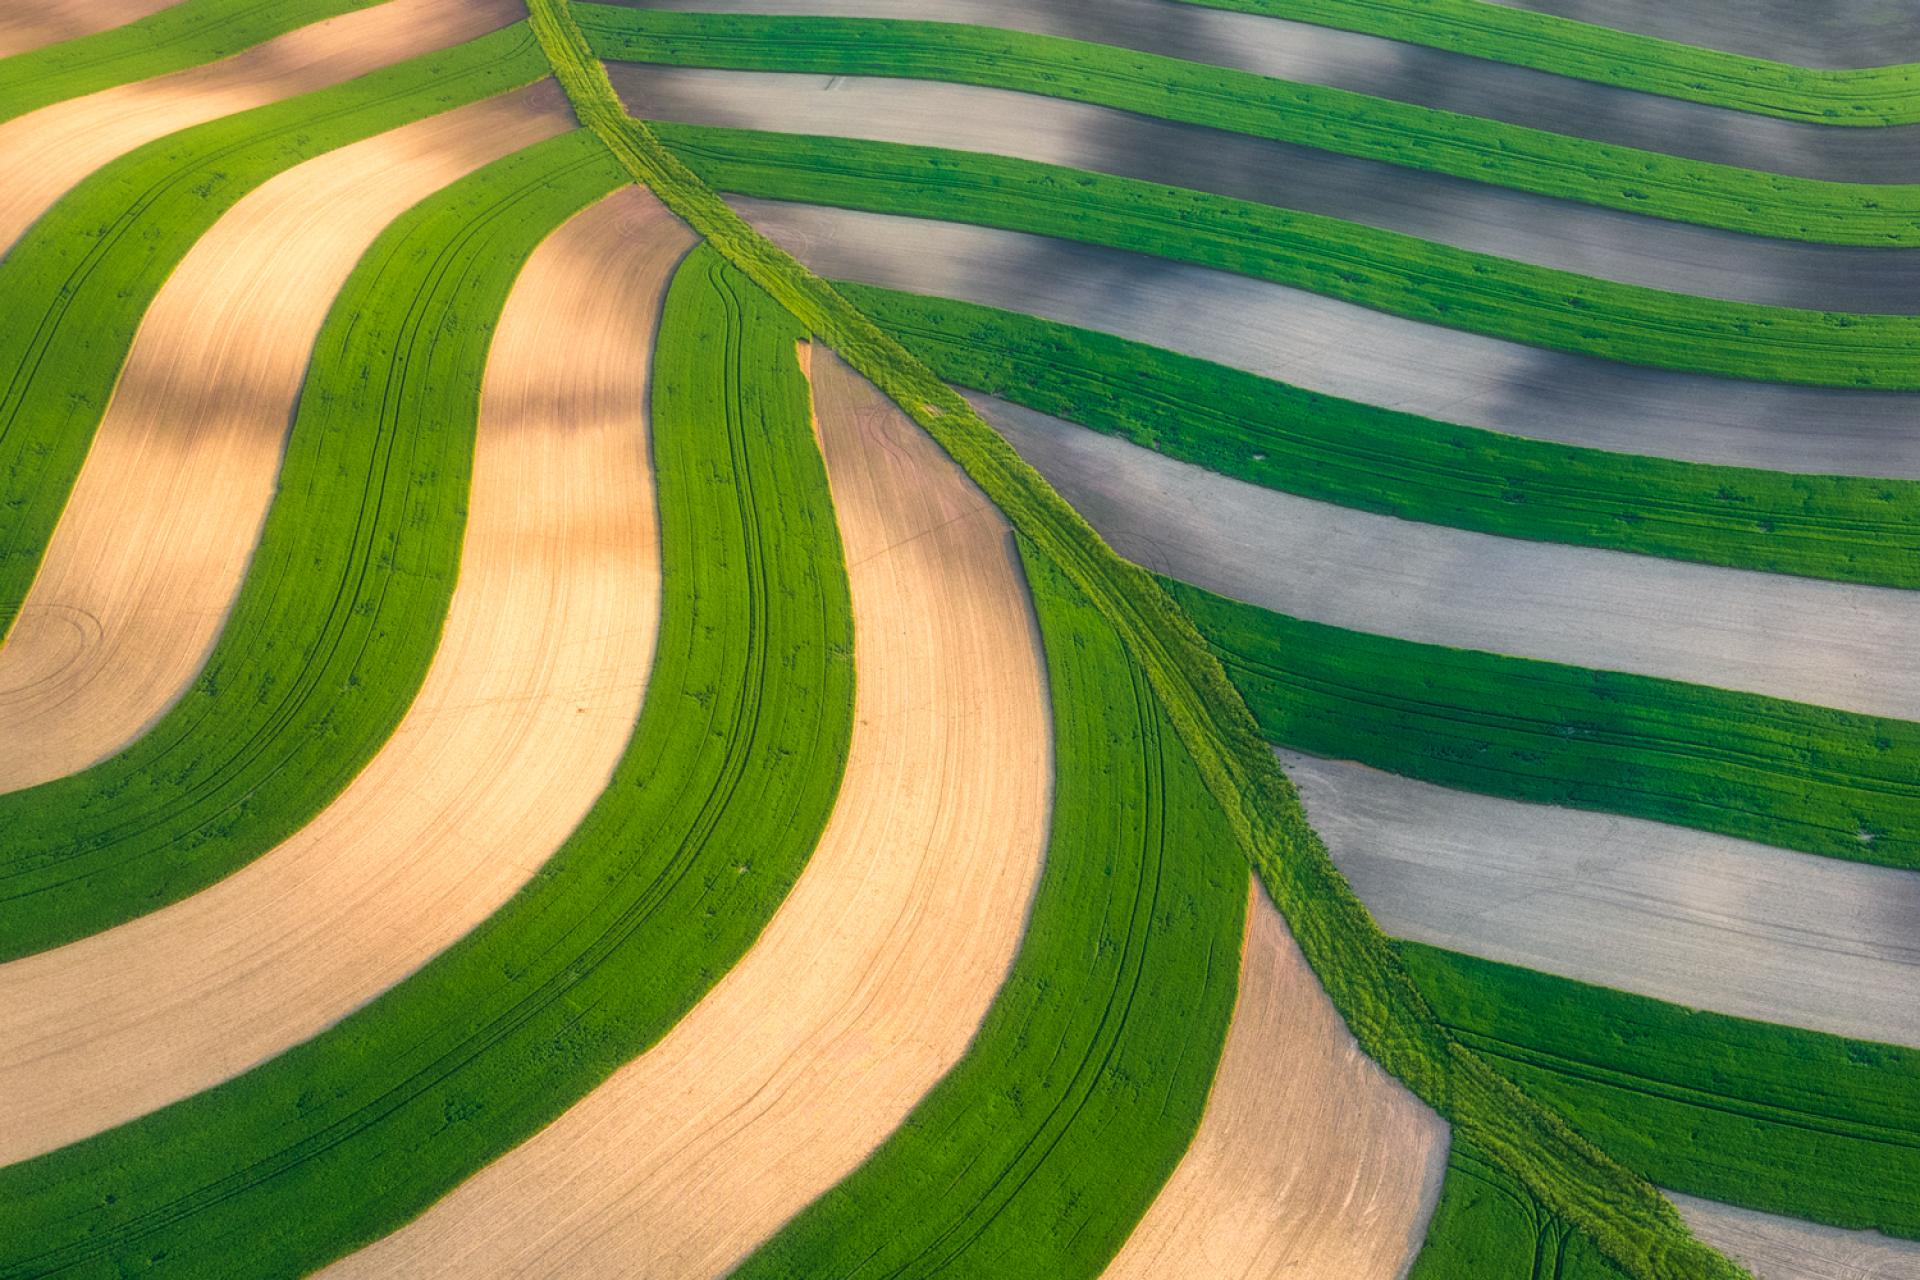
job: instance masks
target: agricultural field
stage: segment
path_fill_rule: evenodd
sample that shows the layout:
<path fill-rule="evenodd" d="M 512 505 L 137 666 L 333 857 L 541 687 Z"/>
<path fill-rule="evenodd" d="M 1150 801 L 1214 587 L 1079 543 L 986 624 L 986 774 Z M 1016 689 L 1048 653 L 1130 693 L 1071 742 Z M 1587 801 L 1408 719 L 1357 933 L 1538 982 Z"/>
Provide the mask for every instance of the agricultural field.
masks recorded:
<path fill-rule="evenodd" d="M 1920 131 L 1920 12 L 1887 0 L 22 0 L 0 20 L 0 1277 L 1008 1277 L 1017 1280 L 1920 1280 Z"/>

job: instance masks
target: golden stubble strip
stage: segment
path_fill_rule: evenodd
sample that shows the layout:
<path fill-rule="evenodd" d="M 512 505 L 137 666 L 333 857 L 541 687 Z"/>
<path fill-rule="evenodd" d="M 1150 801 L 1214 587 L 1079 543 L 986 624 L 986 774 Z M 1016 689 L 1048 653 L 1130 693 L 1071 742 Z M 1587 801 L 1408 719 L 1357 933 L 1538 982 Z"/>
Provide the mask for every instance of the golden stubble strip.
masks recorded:
<path fill-rule="evenodd" d="M 336 801 L 297 835 L 230 878 L 181 903 L 69 946 L 0 966 L 0 1164 L 49 1150 L 208 1087 L 320 1031 L 424 963 L 500 906 L 568 836 L 604 788 L 632 732 L 652 658 L 659 611 L 659 559 L 645 410 L 652 335 L 666 283 L 692 237 L 649 196 L 629 188 L 569 222 L 533 255 L 506 305 L 485 383 L 461 576 L 430 674 L 394 737 Z"/>
<path fill-rule="evenodd" d="M 59 197 L 106 162 L 161 136 L 224 116 L 337 84 L 411 57 L 458 44 L 510 24 L 526 16 L 521 0 L 389 0 L 382 4 L 300 28 L 222 61 L 60 102 L 0 124 L 0 253 L 13 243 Z"/>
<path fill-rule="evenodd" d="M 531 1140 L 465 1183 L 415 1223 L 334 1268 L 344 1275 L 646 1275 L 652 1280 L 719 1275 L 868 1156 L 963 1053 L 1014 958 L 1045 851 L 1051 786 L 1050 715 L 1036 626 L 1005 521 L 927 436 L 834 357 L 812 360 L 817 417 L 846 551 L 855 622 L 856 706 L 850 756 L 833 815 L 807 868 L 755 947 L 659 1045 L 618 1073 Z"/>
<path fill-rule="evenodd" d="M 229 211 L 187 255 L 153 302 L 14 629 L 0 648 L 0 792 L 22 788 L 84 768 L 128 744 L 182 694 L 207 656 L 240 586 L 270 502 L 287 429 L 319 326 L 354 265 L 383 228 L 411 205 L 483 164 L 572 127 L 573 121 L 548 84 L 446 113 L 323 155 L 272 179 Z"/>
<path fill-rule="evenodd" d="M 1106 1280 L 1192 1276 L 1220 1280 L 1290 1277 L 1389 1280 L 1405 1274 L 1421 1244 L 1441 1186 L 1449 1139 L 1447 1124 L 1363 1053 L 1324 992 L 1277 910 L 1257 882 L 1252 883 L 1236 1011 L 1202 1123 L 1188 1152 L 1108 1270 Z"/>
<path fill-rule="evenodd" d="M 0 58 L 127 24 L 171 6 L 180 0 L 5 0 L 0 5 Z"/>

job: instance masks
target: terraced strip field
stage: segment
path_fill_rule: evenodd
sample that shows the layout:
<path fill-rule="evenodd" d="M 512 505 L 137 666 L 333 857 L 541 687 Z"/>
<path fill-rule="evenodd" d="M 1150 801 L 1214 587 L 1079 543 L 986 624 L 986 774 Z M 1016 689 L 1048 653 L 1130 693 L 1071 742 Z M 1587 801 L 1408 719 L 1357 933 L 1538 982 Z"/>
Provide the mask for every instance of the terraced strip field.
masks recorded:
<path fill-rule="evenodd" d="M 571 220 L 534 252 L 513 286 L 488 356 L 459 579 L 432 667 L 392 737 L 333 803 L 292 837 L 233 876 L 165 910 L 0 969 L 0 1087 L 20 1117 L 0 1134 L 0 1161 L 24 1158 L 90 1135 L 221 1082 L 318 1033 L 425 963 L 501 906 L 569 836 L 605 787 L 638 715 L 659 616 L 659 571 L 645 423 L 647 365 L 630 354 L 650 350 L 659 302 L 690 237 L 641 192 L 625 190 Z"/>
<path fill-rule="evenodd" d="M 520 14 L 511 0 L 392 0 L 297 30 L 231 58 L 56 103 L 0 124 L 0 249 L 12 244 L 65 193 L 111 160 L 173 133 L 328 88 L 510 25 Z M 227 140 L 271 138 L 271 121 L 255 118 L 230 123 L 221 131 Z M 126 201 L 98 220 L 106 226 L 129 207 Z M 507 50 L 491 45 L 491 58 L 502 58 Z"/>
<path fill-rule="evenodd" d="M 1920 244 L 1920 185 L 1835 183 L 1683 159 L 1394 101 L 1093 43 L 964 24 L 879 20 L 656 13 L 609 5 L 581 5 L 578 17 L 597 54 L 609 60 L 847 76 L 891 76 L 953 81 L 1063 98 L 1662 218 L 1760 235 L 1829 243 L 1910 247 Z"/>
<path fill-rule="evenodd" d="M 1398 1280 L 1419 1252 L 1440 1191 L 1448 1144 L 1445 1124 L 1363 1054 L 1320 987 L 1278 913 L 1257 884 L 1252 885 L 1239 1000 L 1201 1129 L 1186 1156 L 1105 1275 L 1110 1280 L 1192 1274 L 1222 1277 L 1309 1275 Z"/>
<path fill-rule="evenodd" d="M 704 1277 L 732 1270 L 758 1243 L 861 1164 L 968 1048 L 1017 949 L 1045 849 L 1050 781 L 1046 680 L 1024 585 L 1003 522 L 937 447 L 857 376 L 824 354 L 810 358 L 815 416 L 846 553 L 854 619 L 855 726 L 835 809 L 805 871 L 757 944 L 663 1040 L 526 1143 L 460 1187 L 410 1227 L 337 1268 L 342 1274 L 412 1276 L 526 1272 Z M 740 281 L 708 251 L 688 262 L 686 283 Z M 747 321 L 792 332 L 767 303 Z"/>
<path fill-rule="evenodd" d="M 1334 397 L 1097 331 L 955 300 L 849 284 L 840 288 L 946 380 L 1263 487 L 1385 515 L 1518 538 L 1607 548 L 1756 570 L 1912 589 L 1920 586 L 1912 529 L 1920 514 L 1920 486 L 1911 481 L 1804 475 L 1697 464 L 1534 441 Z"/>
<path fill-rule="evenodd" d="M 569 118 L 529 90 L 428 118 L 298 164 L 244 198 L 184 255 L 148 309 L 73 491 L 0 655 L 0 790 L 18 789 L 71 773 L 123 748 L 180 696 L 200 669 L 240 588 L 272 497 L 286 435 L 315 339 L 333 299 L 378 232 L 412 205 L 479 166 L 571 127 Z"/>
<path fill-rule="evenodd" d="M 149 145 L 93 174 L 0 261 L 0 291 L 17 302 L 17 320 L 0 330 L 0 584 L 0 633 L 11 627 L 148 305 L 193 243 L 239 200 L 277 174 L 335 148 L 532 83 L 544 69 L 524 26 L 439 53 L 428 54 L 318 93 L 218 120 Z"/>
<path fill-rule="evenodd" d="M 286 839 L 332 800 L 390 735 L 420 686 L 438 641 L 458 570 L 481 384 L 494 324 L 526 252 L 549 227 L 534 221 L 556 198 L 587 202 L 617 185 L 590 139 L 577 132 L 543 142 L 478 171 L 411 210 L 381 236 L 342 289 L 317 342 L 280 473 L 280 495 L 268 516 L 248 577 L 216 647 L 188 694 L 128 750 L 86 771 L 0 797 L 0 827 L 10 835 L 0 860 L 0 957 L 15 958 L 124 922 L 205 887 Z"/>
<path fill-rule="evenodd" d="M 273 1274 L 306 1272 L 403 1224 L 448 1189 L 535 1132 L 674 1025 L 748 948 L 800 873 L 831 809 L 852 720 L 851 620 L 825 474 L 807 427 L 806 389 L 793 358 L 799 331 L 766 299 L 703 252 L 670 293 L 653 367 L 652 423 L 664 594 L 656 659 L 636 732 L 608 788 L 572 837 L 507 905 L 425 968 L 322 1035 L 220 1087 L 82 1143 L 0 1170 L 0 1271 L 104 1276 L 161 1259 L 183 1274 L 215 1269 L 242 1239 L 249 1267 Z M 549 143 L 550 185 L 511 225 L 521 237 L 557 224 L 607 190 L 599 164 L 576 172 Z"/>
<path fill-rule="evenodd" d="M 1028 547 L 1023 558 L 1044 642 L 1055 732 L 1052 836 L 1017 958 L 965 1054 L 860 1168 L 796 1216 L 733 1274 L 744 1278 L 858 1274 L 982 1274 L 1043 1277 L 1097 1276 L 1122 1245 L 1195 1134 L 1233 1002 L 1245 867 L 1197 773 L 1112 631 L 1057 568 Z M 936 446 L 895 411 L 896 446 L 937 459 Z"/>

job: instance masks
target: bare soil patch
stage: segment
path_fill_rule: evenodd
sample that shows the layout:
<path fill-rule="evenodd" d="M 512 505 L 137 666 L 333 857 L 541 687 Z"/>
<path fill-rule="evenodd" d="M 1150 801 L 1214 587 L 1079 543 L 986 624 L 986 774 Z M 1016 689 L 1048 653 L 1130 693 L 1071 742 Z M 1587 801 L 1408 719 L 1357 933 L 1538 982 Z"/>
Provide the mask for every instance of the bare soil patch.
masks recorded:
<path fill-rule="evenodd" d="M 179 2 L 175 0 L 22 0 L 0 9 L 0 58 L 133 22 Z"/>
<path fill-rule="evenodd" d="M 1758 1280 L 1909 1280 L 1920 1275 L 1920 1241 L 1894 1239 L 1875 1232 L 1840 1229 L 1669 1193 L 1697 1236 L 1748 1267 Z"/>

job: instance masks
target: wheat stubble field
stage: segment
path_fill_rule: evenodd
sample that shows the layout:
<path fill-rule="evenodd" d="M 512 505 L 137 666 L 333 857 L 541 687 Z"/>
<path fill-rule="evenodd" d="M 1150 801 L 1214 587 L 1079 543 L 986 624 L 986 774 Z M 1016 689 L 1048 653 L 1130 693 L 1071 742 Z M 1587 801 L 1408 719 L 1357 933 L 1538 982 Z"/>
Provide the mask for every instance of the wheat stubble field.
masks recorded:
<path fill-rule="evenodd" d="M 1920 1280 L 1920 508 L 1920 10 L 1909 0 L 620 0 L 12 0 L 0 14 L 0 1277 L 1217 1277 L 1251 1280 Z"/>

